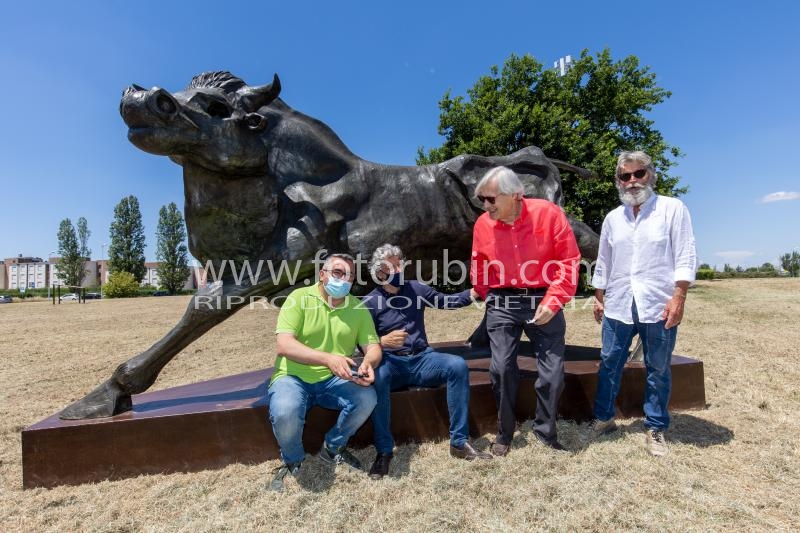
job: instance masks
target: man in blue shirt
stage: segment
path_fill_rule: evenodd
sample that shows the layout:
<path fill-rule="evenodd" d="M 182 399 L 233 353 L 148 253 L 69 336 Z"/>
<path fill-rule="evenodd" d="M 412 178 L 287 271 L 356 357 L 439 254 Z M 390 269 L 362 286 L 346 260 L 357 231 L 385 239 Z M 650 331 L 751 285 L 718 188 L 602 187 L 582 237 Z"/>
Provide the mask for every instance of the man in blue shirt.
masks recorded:
<path fill-rule="evenodd" d="M 386 243 L 375 250 L 370 263 L 370 271 L 379 285 L 362 300 L 372 315 L 384 354 L 381 365 L 375 370 L 374 388 L 377 394 L 377 404 L 371 416 L 377 455 L 370 471 L 371 479 L 380 479 L 387 474 L 393 454 L 394 442 L 390 427 L 390 391 L 411 386 L 436 387 L 447 383 L 447 401 L 450 419 L 451 456 L 467 460 L 492 459 L 490 454 L 476 450 L 469 441 L 468 413 L 469 397 L 469 370 L 464 359 L 455 355 L 435 351 L 429 346 L 424 325 L 425 308 L 456 309 L 470 304 L 476 296 L 471 289 L 452 295 L 446 295 L 414 280 L 406 281 L 402 277 L 403 255 L 399 247 Z"/>

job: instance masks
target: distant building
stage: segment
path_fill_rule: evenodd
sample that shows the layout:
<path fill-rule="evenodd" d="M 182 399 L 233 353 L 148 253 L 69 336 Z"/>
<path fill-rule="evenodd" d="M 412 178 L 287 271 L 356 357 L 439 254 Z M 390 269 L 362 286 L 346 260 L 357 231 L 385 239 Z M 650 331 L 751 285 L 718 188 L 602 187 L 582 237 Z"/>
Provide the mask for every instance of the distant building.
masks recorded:
<path fill-rule="evenodd" d="M 98 261 L 95 261 L 85 257 L 84 262 L 84 276 L 81 282 L 81 287 L 94 287 L 99 285 Z M 61 258 L 59 257 L 51 257 L 47 259 L 50 271 L 50 278 L 52 286 L 57 287 L 66 285 L 59 276 L 58 264 Z"/>
<path fill-rule="evenodd" d="M 6 289 L 21 289 L 46 288 L 48 281 L 48 273 L 47 264 L 41 258 L 35 257 L 24 257 L 21 254 L 14 258 L 7 258 L 3 261 L 6 280 Z"/>
<path fill-rule="evenodd" d="M 50 285 L 56 287 L 65 287 L 64 283 L 58 276 L 58 264 L 61 257 L 49 257 L 46 262 L 37 257 L 25 257 L 21 255 L 14 258 L 7 258 L 0 262 L 0 290 L 6 290 L 24 288 L 46 288 Z M 87 258 L 84 262 L 84 277 L 81 283 L 81 287 L 97 287 L 108 282 L 109 275 L 108 260 L 92 260 Z M 160 262 L 145 262 L 145 275 L 139 283 L 143 286 L 160 287 L 160 282 L 157 271 Z M 197 288 L 201 279 L 204 281 L 204 269 L 197 267 L 190 267 L 190 271 L 182 290 L 193 290 Z"/>
<path fill-rule="evenodd" d="M 145 262 L 145 274 L 141 282 L 142 286 L 160 287 L 160 281 L 157 270 L 161 263 L 157 262 Z M 190 271 L 182 289 L 185 290 L 192 290 L 197 289 L 196 276 L 191 267 L 190 266 Z"/>

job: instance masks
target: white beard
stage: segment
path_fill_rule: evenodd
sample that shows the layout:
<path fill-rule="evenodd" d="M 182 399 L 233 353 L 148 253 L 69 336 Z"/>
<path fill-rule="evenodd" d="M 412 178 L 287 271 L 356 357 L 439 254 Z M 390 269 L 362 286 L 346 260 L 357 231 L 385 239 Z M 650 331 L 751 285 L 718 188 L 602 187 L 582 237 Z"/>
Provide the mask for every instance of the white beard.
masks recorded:
<path fill-rule="evenodd" d="M 651 197 L 654 193 L 653 187 L 649 184 L 633 184 L 626 187 L 621 184 L 617 185 L 620 201 L 625 205 L 633 207 L 641 205 Z"/>

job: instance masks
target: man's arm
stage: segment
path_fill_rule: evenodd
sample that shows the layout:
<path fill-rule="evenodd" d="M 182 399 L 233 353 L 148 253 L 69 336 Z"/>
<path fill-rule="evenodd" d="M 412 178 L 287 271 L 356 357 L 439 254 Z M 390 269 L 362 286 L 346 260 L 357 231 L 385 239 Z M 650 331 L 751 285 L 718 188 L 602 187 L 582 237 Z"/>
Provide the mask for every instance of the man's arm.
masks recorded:
<path fill-rule="evenodd" d="M 472 251 L 470 265 L 470 279 L 474 289 L 481 299 L 485 300 L 489 291 L 488 282 L 486 275 L 485 266 L 489 259 L 480 252 L 482 241 L 480 228 L 481 220 L 479 219 L 475 224 L 473 232 L 473 238 Z"/>
<path fill-rule="evenodd" d="M 382 350 L 380 344 L 370 344 L 364 347 L 365 353 L 364 360 L 356 371 L 364 377 L 354 377 L 353 380 L 357 384 L 365 386 L 371 385 L 374 381 L 374 371 L 380 364 L 382 357 Z"/>
<path fill-rule="evenodd" d="M 604 310 L 604 289 L 595 289 L 595 301 L 593 307 L 593 312 L 595 320 L 599 323 L 601 323 L 603 318 Z"/>
<path fill-rule="evenodd" d="M 596 321 L 600 323 L 604 314 L 604 294 L 606 289 L 611 268 L 611 250 L 608 233 L 610 232 L 610 227 L 607 217 L 603 222 L 599 241 L 598 256 L 594 266 L 594 271 L 591 283 L 595 288 L 595 302 L 593 308 L 593 313 Z"/>
<path fill-rule="evenodd" d="M 671 238 L 675 263 L 674 288 L 673 295 L 667 303 L 661 318 L 666 320 L 665 328 L 669 329 L 679 324 L 682 320 L 688 288 L 695 279 L 696 261 L 696 255 L 695 242 L 691 220 L 688 209 L 685 205 L 681 205 L 674 218 L 671 229 Z"/>
<path fill-rule="evenodd" d="M 673 295 L 667 303 L 661 318 L 666 320 L 665 328 L 669 329 L 679 324 L 682 320 L 686 298 L 690 282 L 682 280 L 675 282 L 675 286 Z"/>
<path fill-rule="evenodd" d="M 351 380 L 351 367 L 355 362 L 349 357 L 332 354 L 311 348 L 297 340 L 293 333 L 277 333 L 277 353 L 295 362 L 308 365 L 316 365 L 327 366 L 333 374 L 342 379 Z"/>
<path fill-rule="evenodd" d="M 550 321 L 555 315 L 575 294 L 579 272 L 579 263 L 581 257 L 574 234 L 564 213 L 559 208 L 552 223 L 555 257 L 551 258 L 558 263 L 559 276 L 551 282 L 543 299 L 537 308 L 533 321 L 537 325 L 543 325 Z"/>

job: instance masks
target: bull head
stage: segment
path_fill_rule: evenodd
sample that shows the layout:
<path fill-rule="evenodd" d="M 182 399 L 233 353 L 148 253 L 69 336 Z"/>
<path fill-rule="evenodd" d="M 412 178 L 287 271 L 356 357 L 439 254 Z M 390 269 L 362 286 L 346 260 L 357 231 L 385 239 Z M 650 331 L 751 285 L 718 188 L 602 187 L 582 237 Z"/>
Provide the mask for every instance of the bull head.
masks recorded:
<path fill-rule="evenodd" d="M 120 106 L 120 114 L 129 128 L 128 138 L 137 147 L 150 153 L 167 156 L 182 166 L 187 160 L 215 172 L 223 171 L 227 174 L 246 175 L 263 172 L 267 161 L 267 148 L 262 134 L 268 124 L 266 117 L 259 111 L 277 98 L 281 89 L 280 81 L 276 73 L 272 83 L 258 87 L 249 87 L 243 81 L 227 72 L 212 72 L 196 76 L 185 90 L 174 94 L 157 87 L 147 90 L 135 84 L 124 90 Z"/>

